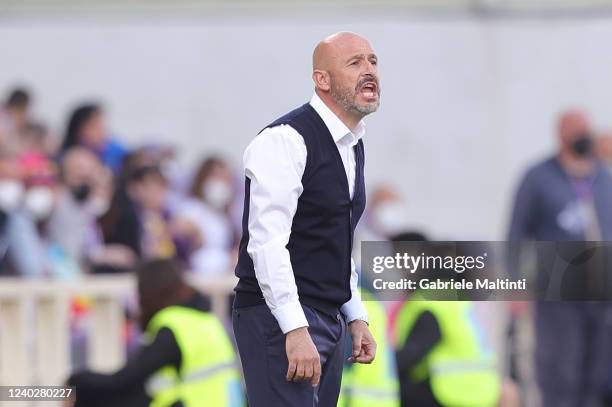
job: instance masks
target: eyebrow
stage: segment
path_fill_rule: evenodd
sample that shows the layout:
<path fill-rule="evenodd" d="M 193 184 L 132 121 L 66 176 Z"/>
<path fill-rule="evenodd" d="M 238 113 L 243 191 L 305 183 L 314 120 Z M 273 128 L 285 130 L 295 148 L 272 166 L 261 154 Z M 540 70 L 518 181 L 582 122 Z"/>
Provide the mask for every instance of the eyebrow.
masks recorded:
<path fill-rule="evenodd" d="M 347 61 L 348 62 L 350 62 L 356 59 L 365 59 L 367 56 L 368 60 L 369 58 L 373 58 L 377 60 L 379 58 L 373 53 L 367 55 L 363 54 L 359 54 L 351 56 Z"/>

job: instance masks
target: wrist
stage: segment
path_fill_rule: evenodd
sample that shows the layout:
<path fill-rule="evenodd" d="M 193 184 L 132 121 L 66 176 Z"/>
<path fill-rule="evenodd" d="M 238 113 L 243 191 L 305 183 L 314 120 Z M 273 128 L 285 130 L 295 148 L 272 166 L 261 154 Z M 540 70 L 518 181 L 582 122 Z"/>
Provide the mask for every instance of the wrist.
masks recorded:
<path fill-rule="evenodd" d="M 354 317 L 353 319 L 349 320 L 348 324 L 350 325 L 352 323 L 356 321 L 361 321 L 365 323 L 365 324 L 369 326 L 368 318 L 367 315 L 361 315 L 363 316 Z"/>
<path fill-rule="evenodd" d="M 348 325 L 350 326 L 356 323 L 363 323 L 364 324 L 369 327 L 369 322 L 367 320 L 361 319 L 357 318 L 359 319 L 355 319 L 350 322 L 349 323 Z M 360 324 L 356 324 L 358 325 Z"/>
<path fill-rule="evenodd" d="M 294 329 L 286 333 L 286 337 L 291 337 L 302 336 L 309 333 L 308 332 L 307 326 L 303 326 Z"/>

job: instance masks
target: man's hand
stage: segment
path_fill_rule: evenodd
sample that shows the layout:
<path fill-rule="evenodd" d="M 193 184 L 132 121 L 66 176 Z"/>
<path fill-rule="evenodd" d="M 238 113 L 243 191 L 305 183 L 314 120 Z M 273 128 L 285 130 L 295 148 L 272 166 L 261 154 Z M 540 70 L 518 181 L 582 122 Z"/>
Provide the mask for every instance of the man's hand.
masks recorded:
<path fill-rule="evenodd" d="M 306 327 L 301 327 L 286 333 L 286 351 L 289 364 L 286 377 L 287 381 L 296 381 L 309 380 L 314 388 L 319 384 L 321 372 L 320 356 L 314 344 Z"/>
<path fill-rule="evenodd" d="M 367 323 L 361 320 L 354 320 L 348 324 L 350 334 L 352 338 L 352 355 L 349 359 L 349 362 L 366 364 L 370 364 L 374 360 L 376 351 L 376 343 L 372 335 L 369 330 Z"/>

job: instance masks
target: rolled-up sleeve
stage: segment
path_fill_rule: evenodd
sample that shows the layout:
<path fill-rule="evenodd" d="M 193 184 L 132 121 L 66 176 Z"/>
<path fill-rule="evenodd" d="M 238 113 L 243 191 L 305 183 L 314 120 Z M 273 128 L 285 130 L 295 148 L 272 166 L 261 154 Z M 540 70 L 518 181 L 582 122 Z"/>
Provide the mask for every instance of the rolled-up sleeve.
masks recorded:
<path fill-rule="evenodd" d="M 308 324 L 300 304 L 289 253 L 286 247 L 289 240 L 293 218 L 297 209 L 298 200 L 303 190 L 301 179 L 306 165 L 307 151 L 302 136 L 287 124 L 266 129 L 253 140 L 247 148 L 244 155 L 244 165 L 246 177 L 250 180 L 249 218 L 248 225 L 249 241 L 247 250 L 254 263 L 255 274 L 267 305 L 278 322 L 283 334 Z"/>

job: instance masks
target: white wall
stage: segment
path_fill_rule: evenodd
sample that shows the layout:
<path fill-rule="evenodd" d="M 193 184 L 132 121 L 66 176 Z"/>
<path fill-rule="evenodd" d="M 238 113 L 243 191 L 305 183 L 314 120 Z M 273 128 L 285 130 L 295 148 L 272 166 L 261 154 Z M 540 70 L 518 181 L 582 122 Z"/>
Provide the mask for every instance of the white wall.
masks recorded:
<path fill-rule="evenodd" d="M 311 97 L 310 54 L 317 40 L 337 30 L 353 30 L 368 37 L 379 54 L 383 94 L 381 110 L 367 119 L 366 152 L 367 180 L 370 187 L 382 180 L 394 182 L 404 194 L 416 223 L 425 225 L 436 237 L 462 239 L 501 239 L 505 230 L 512 193 L 525 166 L 549 153 L 554 146 L 554 120 L 559 110 L 571 105 L 583 106 L 592 114 L 598 126 L 612 126 L 612 54 L 609 47 L 612 36 L 612 19 L 547 19 L 543 20 L 419 18 L 410 15 L 377 13 L 343 17 L 328 15 L 320 19 L 314 11 L 301 16 L 282 13 L 270 15 L 234 12 L 167 19 L 126 16 L 119 18 L 85 16 L 65 18 L 37 17 L 0 20 L 0 92 L 5 92 L 16 82 L 28 84 L 35 92 L 37 113 L 60 132 L 69 109 L 83 98 L 101 99 L 108 107 L 113 130 L 132 144 L 156 140 L 177 143 L 186 161 L 192 162 L 211 151 L 225 152 L 239 166 L 243 148 L 262 126 Z"/>

